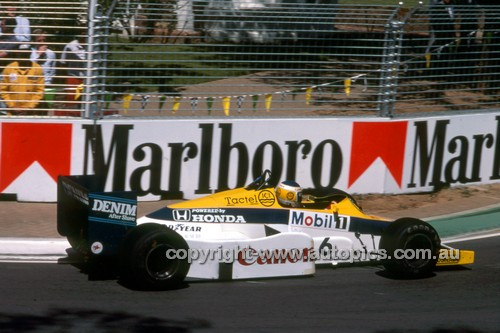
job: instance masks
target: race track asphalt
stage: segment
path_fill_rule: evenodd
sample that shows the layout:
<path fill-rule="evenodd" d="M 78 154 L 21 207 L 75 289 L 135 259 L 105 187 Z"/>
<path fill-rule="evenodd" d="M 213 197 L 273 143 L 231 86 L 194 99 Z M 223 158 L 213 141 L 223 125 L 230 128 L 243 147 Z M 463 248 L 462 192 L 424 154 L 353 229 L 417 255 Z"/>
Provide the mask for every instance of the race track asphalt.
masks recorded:
<path fill-rule="evenodd" d="M 236 332 L 480 332 L 498 332 L 500 327 L 500 237 L 493 237 L 452 244 L 456 247 L 476 250 L 476 264 L 467 268 L 440 270 L 432 277 L 419 280 L 397 280 L 388 278 L 381 267 L 320 268 L 315 277 L 226 282 L 195 282 L 177 290 L 161 292 L 141 292 L 128 289 L 113 280 L 91 280 L 75 266 L 68 264 L 0 263 L 0 327 L 2 332 Z"/>
<path fill-rule="evenodd" d="M 500 332 L 500 237 L 494 237 L 453 244 L 454 246 L 476 250 L 476 263 L 469 268 L 439 271 L 431 278 L 420 280 L 394 280 L 387 277 L 381 267 L 352 267 L 336 269 L 328 268 L 320 269 L 314 277 L 306 278 L 224 282 L 201 282 L 188 284 L 182 289 L 165 292 L 140 292 L 127 289 L 114 280 L 89 281 L 88 276 L 72 264 L 50 264 L 36 258 L 37 263 L 0 263 L 0 332 L 261 332 Z M 53 242 L 64 251 L 66 245 L 56 230 L 55 204 L 0 202 L 0 241 L 21 239 L 17 246 L 37 255 L 34 244 Z M 500 196 L 478 196 L 472 198 L 419 209 L 391 213 L 396 218 L 401 214 L 423 218 L 438 215 L 432 222 L 442 235 L 450 236 L 454 234 L 498 228 Z M 165 201 L 139 204 L 139 215 L 162 206 Z M 456 213 L 470 209 L 473 215 L 457 217 Z M 480 219 L 472 211 L 481 208 Z M 58 260 L 58 255 L 47 260 Z M 52 244 L 48 253 L 54 253 Z M 484 205 L 492 208 L 484 211 Z"/>

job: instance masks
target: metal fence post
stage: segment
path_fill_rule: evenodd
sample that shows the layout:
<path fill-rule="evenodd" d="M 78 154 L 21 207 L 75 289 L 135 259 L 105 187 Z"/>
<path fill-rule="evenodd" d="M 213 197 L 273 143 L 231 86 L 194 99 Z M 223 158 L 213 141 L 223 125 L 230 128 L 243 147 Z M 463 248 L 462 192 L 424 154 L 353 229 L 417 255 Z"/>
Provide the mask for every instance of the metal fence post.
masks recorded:
<path fill-rule="evenodd" d="M 380 86 L 378 102 L 379 108 L 379 116 L 384 117 L 392 117 L 394 114 L 394 105 L 397 99 L 398 75 L 401 64 L 401 56 L 403 49 L 404 27 L 408 21 L 422 6 L 422 1 L 417 6 L 413 8 L 400 20 L 395 20 L 395 17 L 398 12 L 399 8 L 394 11 L 388 21 L 385 27 L 384 50 L 382 61 L 380 81 Z"/>
<path fill-rule="evenodd" d="M 87 57 L 86 74 L 84 86 L 84 118 L 93 118 L 97 109 L 95 90 L 95 77 L 94 73 L 96 69 L 94 64 L 96 32 L 95 26 L 96 22 L 97 0 L 89 0 L 88 15 L 88 28 L 87 51 Z"/>
<path fill-rule="evenodd" d="M 393 117 L 393 112 L 394 104 L 396 100 L 398 72 L 399 72 L 401 51 L 403 36 L 403 22 L 391 19 L 386 26 L 381 70 L 378 103 L 379 101 L 379 116 L 384 117 Z"/>

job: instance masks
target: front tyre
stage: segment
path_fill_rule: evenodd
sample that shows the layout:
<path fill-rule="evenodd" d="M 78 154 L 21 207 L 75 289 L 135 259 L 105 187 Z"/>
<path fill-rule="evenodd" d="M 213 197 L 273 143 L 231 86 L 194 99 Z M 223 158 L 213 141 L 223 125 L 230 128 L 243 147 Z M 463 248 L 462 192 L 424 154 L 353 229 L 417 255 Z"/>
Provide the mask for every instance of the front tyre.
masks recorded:
<path fill-rule="evenodd" d="M 384 267 L 391 275 L 401 278 L 419 278 L 429 276 L 435 268 L 438 259 L 440 246 L 440 239 L 435 229 L 429 224 L 421 220 L 408 218 L 395 221 L 388 228 L 384 230 L 380 243 L 380 249 L 385 250 L 388 257 L 384 262 Z"/>
<path fill-rule="evenodd" d="M 186 254 L 189 248 L 184 238 L 174 231 L 164 226 L 156 224 L 143 224 L 133 229 L 126 237 L 123 244 L 121 254 L 121 277 L 124 282 L 132 287 L 144 290 L 164 290 L 177 288 L 182 284 L 189 270 L 190 265 L 187 256 L 182 256 L 183 259 L 167 257 L 167 250 L 170 253 L 178 253 L 183 252 Z"/>

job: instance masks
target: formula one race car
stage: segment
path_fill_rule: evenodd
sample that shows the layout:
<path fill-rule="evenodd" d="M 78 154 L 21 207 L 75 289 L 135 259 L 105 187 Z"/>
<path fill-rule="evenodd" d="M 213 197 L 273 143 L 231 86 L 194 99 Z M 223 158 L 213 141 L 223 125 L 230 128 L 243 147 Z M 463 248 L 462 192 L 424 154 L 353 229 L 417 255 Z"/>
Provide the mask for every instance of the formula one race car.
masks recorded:
<path fill-rule="evenodd" d="M 95 176 L 60 176 L 58 182 L 58 232 L 67 237 L 73 249 L 84 255 L 89 263 L 106 263 L 107 267 L 114 266 L 120 279 L 132 286 L 143 289 L 168 289 L 177 287 L 187 279 L 215 279 L 222 280 L 311 275 L 315 273 L 316 265 L 370 262 L 383 265 L 389 274 L 399 277 L 416 278 L 430 275 L 436 266 L 469 264 L 474 262 L 474 252 L 454 249 L 441 244 L 437 231 L 426 222 L 413 218 L 404 218 L 393 221 L 365 214 L 351 195 L 338 189 L 307 189 L 295 191 L 297 184 L 287 181 L 276 190 L 268 184 L 271 173 L 267 170 L 246 187 L 229 190 L 167 206 L 137 219 L 137 198 L 132 192 L 97 192 L 92 190 L 100 187 Z"/>

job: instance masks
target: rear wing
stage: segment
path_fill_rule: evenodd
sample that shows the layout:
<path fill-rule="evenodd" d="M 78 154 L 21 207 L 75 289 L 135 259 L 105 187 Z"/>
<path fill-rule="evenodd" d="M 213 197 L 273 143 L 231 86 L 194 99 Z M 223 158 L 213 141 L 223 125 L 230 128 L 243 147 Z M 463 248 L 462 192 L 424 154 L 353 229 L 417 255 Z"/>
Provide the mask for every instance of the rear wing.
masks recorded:
<path fill-rule="evenodd" d="M 114 255 L 118 253 L 120 243 L 127 231 L 136 226 L 137 212 L 137 195 L 133 192 L 101 192 L 102 187 L 97 176 L 91 175 L 81 176 L 59 176 L 57 192 L 57 228 L 59 235 L 66 236 L 74 249 L 80 252 L 107 255 Z"/>

